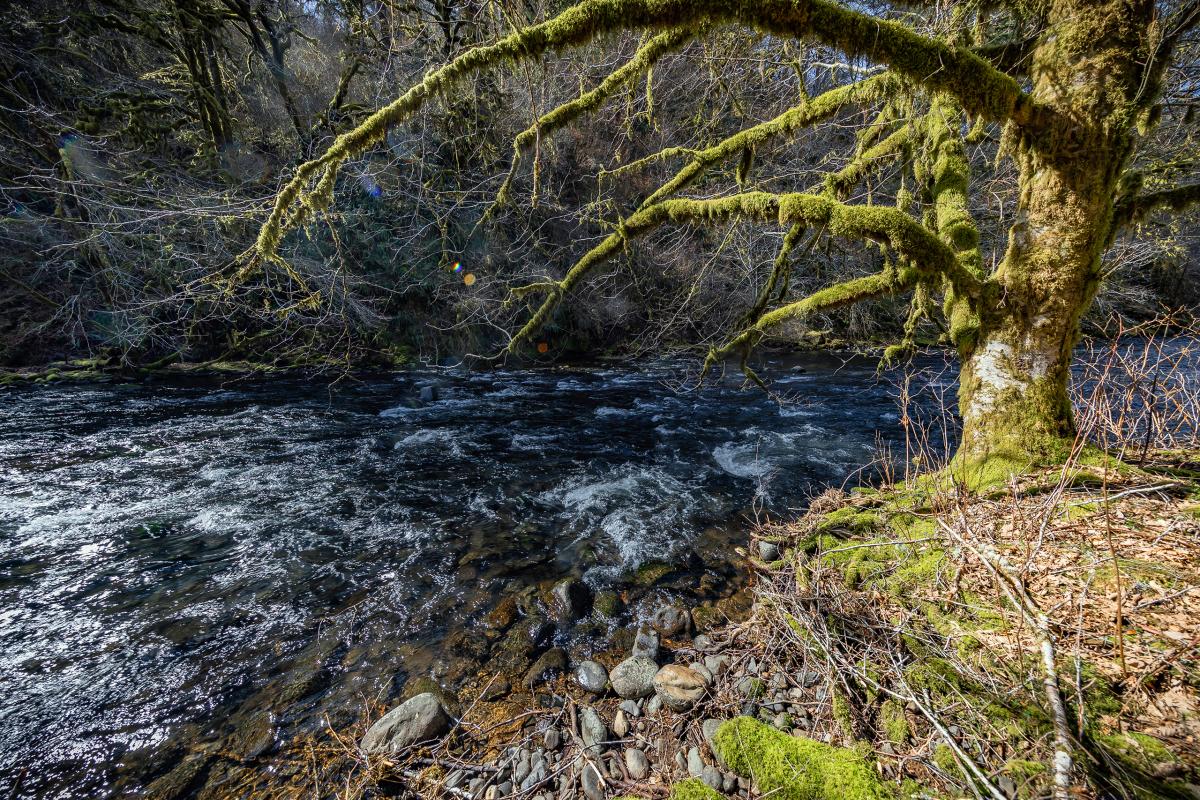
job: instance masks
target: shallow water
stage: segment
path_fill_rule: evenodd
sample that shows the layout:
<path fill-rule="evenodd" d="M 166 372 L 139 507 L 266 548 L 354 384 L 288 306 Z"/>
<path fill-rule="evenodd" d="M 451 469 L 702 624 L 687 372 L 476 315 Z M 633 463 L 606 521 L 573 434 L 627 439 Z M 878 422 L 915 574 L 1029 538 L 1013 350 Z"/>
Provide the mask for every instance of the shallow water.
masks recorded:
<path fill-rule="evenodd" d="M 391 698 L 409 672 L 448 670 L 440 644 L 454 628 L 470 628 L 506 592 L 553 577 L 579 573 L 595 586 L 619 585 L 640 562 L 691 559 L 701 571 L 719 571 L 745 539 L 745 518 L 756 513 L 784 514 L 826 485 L 839 484 L 876 454 L 876 437 L 898 434 L 894 391 L 876 379 L 874 363 L 815 356 L 771 365 L 783 405 L 732 380 L 697 391 L 675 391 L 695 363 L 662 361 L 630 367 L 474 374 L 419 371 L 323 386 L 288 379 L 257 383 L 51 386 L 6 390 L 0 434 L 0 796 L 72 798 L 133 795 L 186 754 L 220 746 L 254 757 L 327 714 L 336 725 L 354 720 L 366 700 Z M 420 403 L 420 384 L 439 382 L 439 400 Z"/>

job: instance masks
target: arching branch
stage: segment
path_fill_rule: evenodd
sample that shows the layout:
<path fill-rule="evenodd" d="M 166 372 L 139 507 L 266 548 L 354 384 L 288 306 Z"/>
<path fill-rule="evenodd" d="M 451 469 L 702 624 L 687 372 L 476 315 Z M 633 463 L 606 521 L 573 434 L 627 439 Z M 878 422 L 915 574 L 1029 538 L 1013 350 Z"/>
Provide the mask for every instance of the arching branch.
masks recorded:
<path fill-rule="evenodd" d="M 921 275 L 944 276 L 963 293 L 975 295 L 979 290 L 978 278 L 961 268 L 953 252 L 933 233 L 899 209 L 880 206 L 853 206 L 840 203 L 825 195 L 795 193 L 779 195 L 761 192 L 749 192 L 710 200 L 673 199 L 663 201 L 633 213 L 612 233 L 579 260 L 560 281 L 540 283 L 514 290 L 518 297 L 537 291 L 545 291 L 548 295 L 506 348 L 509 353 L 538 331 L 565 295 L 597 267 L 617 255 L 628 241 L 668 222 L 715 222 L 737 218 L 784 225 L 822 226 L 832 235 L 859 241 L 871 241 L 887 246 L 907 265 L 905 274 L 913 273 L 906 281 L 913 282 Z M 759 320 L 775 319 L 772 311 Z"/>
<path fill-rule="evenodd" d="M 887 65 L 897 74 L 934 90 L 954 94 L 969 112 L 993 119 L 1021 119 L 1028 115 L 1030 103 L 1014 80 L 968 49 L 919 34 L 897 21 L 879 19 L 828 0 L 584 0 L 549 21 L 518 31 L 492 44 L 473 49 L 427 75 L 424 80 L 338 139 L 322 156 L 301 165 L 280 192 L 248 258 L 251 262 L 277 259 L 278 246 L 286 232 L 330 204 L 339 165 L 384 138 L 389 128 L 415 111 L 435 94 L 448 90 L 467 75 L 503 62 L 534 58 L 547 51 L 578 45 L 611 31 L 646 28 L 676 28 L 707 23 L 748 25 L 769 33 L 792 38 L 812 35 L 852 56 L 862 56 Z"/>
<path fill-rule="evenodd" d="M 898 81 L 894 75 L 886 73 L 863 81 L 833 89 L 789 109 L 772 119 L 745 129 L 708 148 L 690 152 L 692 160 L 648 197 L 640 207 L 646 208 L 678 193 L 702 177 L 709 168 L 752 149 L 756 149 L 772 139 L 784 136 L 827 119 L 838 112 L 847 103 L 874 100 L 897 87 Z"/>
<path fill-rule="evenodd" d="M 513 146 L 514 153 L 511 167 L 496 196 L 494 208 L 505 203 L 523 152 L 533 145 L 538 137 L 562 129 L 583 115 L 594 111 L 615 92 L 647 72 L 663 56 L 679 49 L 698 34 L 694 28 L 680 28 L 657 35 L 639 49 L 628 62 L 607 76 L 593 89 L 541 116 L 533 125 L 519 133 L 514 139 Z"/>
<path fill-rule="evenodd" d="M 725 344 L 710 351 L 704 363 L 703 372 L 707 373 L 715 364 L 736 352 L 746 353 L 758 345 L 765 336 L 767 331 L 787 321 L 800 320 L 815 313 L 832 310 L 874 298 L 896 294 L 917 285 L 919 274 L 916 270 L 898 270 L 890 268 L 871 275 L 845 281 L 818 291 L 800 300 L 780 307 L 762 316 L 751 326 L 744 329 Z"/>

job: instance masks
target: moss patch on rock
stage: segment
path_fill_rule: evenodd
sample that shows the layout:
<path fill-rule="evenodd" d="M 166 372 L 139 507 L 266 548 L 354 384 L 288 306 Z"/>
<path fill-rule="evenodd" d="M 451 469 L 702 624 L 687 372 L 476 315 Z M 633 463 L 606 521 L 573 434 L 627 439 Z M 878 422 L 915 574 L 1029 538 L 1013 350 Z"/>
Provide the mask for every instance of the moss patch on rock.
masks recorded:
<path fill-rule="evenodd" d="M 738 717 L 721 725 L 715 736 L 714 748 L 731 770 L 753 780 L 760 792 L 781 800 L 824 800 L 831 797 L 846 800 L 891 800 L 897 796 L 892 787 L 880 781 L 873 766 L 855 750 L 836 747 L 807 738 L 791 736 L 749 717 Z"/>
<path fill-rule="evenodd" d="M 697 778 L 689 778 L 673 785 L 668 800 L 722 800 L 722 795 Z"/>

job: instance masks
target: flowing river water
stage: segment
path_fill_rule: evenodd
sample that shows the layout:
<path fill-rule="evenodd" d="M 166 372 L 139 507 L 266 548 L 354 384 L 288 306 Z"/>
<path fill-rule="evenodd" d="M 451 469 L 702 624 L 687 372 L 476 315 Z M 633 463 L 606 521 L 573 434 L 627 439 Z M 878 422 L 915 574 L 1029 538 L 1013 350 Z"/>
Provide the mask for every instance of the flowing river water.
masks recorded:
<path fill-rule="evenodd" d="M 690 361 L 579 369 L 476 373 L 415 371 L 325 385 L 291 379 L 36 386 L 4 389 L 0 446 L 0 797 L 88 798 L 141 795 L 152 780 L 206 749 L 253 759 L 327 716 L 335 726 L 353 722 L 368 700 L 387 701 L 410 674 L 433 674 L 450 681 L 466 673 L 446 642 L 468 637 L 504 594 L 561 576 L 578 575 L 596 588 L 623 587 L 647 564 L 682 564 L 688 575 L 679 585 L 727 586 L 736 579 L 735 555 L 754 513 L 789 514 L 826 486 L 840 484 L 877 453 L 877 438 L 899 435 L 895 391 L 876 376 L 874 363 L 814 355 L 774 363 L 769 370 L 782 403 L 731 378 L 691 391 L 679 389 Z M 437 399 L 420 400 L 423 384 L 438 383 Z"/>

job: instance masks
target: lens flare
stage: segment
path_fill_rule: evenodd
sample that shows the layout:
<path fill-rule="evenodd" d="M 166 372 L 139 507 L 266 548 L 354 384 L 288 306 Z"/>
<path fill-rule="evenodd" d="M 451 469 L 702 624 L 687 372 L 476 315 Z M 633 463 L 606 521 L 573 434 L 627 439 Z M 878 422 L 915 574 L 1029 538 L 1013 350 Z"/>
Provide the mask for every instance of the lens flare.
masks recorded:
<path fill-rule="evenodd" d="M 463 268 L 461 262 L 457 262 L 452 266 L 452 271 L 457 274 L 462 272 Z"/>

